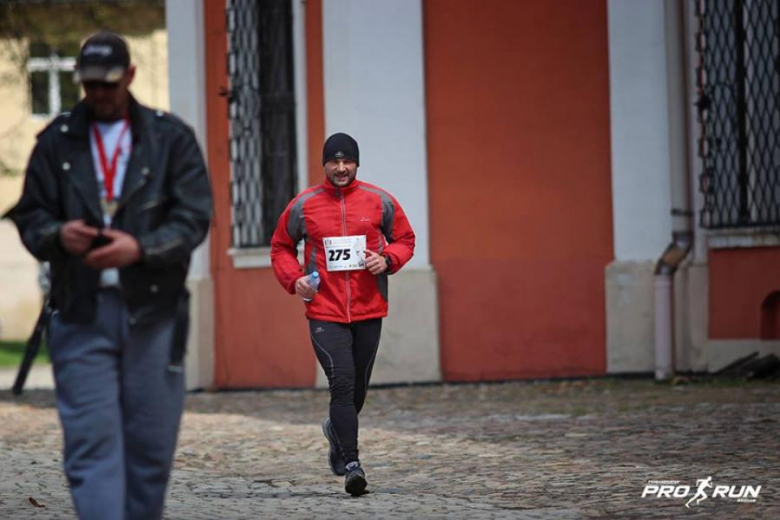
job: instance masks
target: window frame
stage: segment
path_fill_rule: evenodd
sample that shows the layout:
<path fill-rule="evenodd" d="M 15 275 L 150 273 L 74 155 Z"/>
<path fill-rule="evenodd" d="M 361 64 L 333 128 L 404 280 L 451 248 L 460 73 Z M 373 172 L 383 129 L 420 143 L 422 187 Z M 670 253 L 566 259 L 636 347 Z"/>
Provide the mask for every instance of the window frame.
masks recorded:
<path fill-rule="evenodd" d="M 28 58 L 26 66 L 28 77 L 28 88 L 30 111 L 31 117 L 42 119 L 48 119 L 59 114 L 62 110 L 62 93 L 60 79 L 60 72 L 74 72 L 76 64 L 76 57 L 61 57 L 55 52 L 51 52 L 48 57 L 32 57 Z M 32 97 L 32 84 L 31 75 L 35 72 L 45 72 L 48 76 L 48 113 L 37 113 L 33 110 L 34 105 Z"/>

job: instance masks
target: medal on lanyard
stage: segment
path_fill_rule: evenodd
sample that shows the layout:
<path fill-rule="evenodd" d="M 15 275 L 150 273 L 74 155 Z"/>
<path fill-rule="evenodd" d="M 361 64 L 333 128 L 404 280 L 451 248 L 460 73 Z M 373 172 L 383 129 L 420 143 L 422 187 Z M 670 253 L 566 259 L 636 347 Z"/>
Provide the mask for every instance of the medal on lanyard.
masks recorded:
<path fill-rule="evenodd" d="M 112 154 L 110 162 L 107 157 L 102 137 L 96 125 L 92 126 L 94 138 L 96 143 L 101 168 L 103 173 L 104 191 L 105 195 L 101 197 L 101 207 L 104 213 L 113 218 L 118 208 L 118 202 L 114 197 L 114 181 L 116 174 L 119 156 L 121 155 L 123 138 L 129 127 L 129 119 L 125 118 L 123 127 L 118 138 L 117 143 Z"/>

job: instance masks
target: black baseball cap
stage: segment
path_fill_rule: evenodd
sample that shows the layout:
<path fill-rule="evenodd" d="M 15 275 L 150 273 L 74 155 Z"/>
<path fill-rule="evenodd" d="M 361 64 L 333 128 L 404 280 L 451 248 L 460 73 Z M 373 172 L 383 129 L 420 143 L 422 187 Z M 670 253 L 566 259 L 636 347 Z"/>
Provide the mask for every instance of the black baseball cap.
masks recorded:
<path fill-rule="evenodd" d="M 102 31 L 87 38 L 80 50 L 76 65 L 75 78 L 77 82 L 94 81 L 100 81 L 114 83 L 120 80 L 130 65 L 130 55 L 126 41 L 118 34 L 108 31 Z"/>

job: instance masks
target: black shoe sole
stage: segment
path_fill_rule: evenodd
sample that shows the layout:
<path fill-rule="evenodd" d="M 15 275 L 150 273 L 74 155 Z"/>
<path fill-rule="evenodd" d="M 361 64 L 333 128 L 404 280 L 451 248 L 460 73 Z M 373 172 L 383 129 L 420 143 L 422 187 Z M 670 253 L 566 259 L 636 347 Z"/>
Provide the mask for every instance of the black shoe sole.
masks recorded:
<path fill-rule="evenodd" d="M 346 492 L 353 496 L 358 496 L 362 495 L 366 493 L 367 481 L 362 475 L 355 475 L 355 476 L 347 480 L 345 484 L 345 488 Z"/>

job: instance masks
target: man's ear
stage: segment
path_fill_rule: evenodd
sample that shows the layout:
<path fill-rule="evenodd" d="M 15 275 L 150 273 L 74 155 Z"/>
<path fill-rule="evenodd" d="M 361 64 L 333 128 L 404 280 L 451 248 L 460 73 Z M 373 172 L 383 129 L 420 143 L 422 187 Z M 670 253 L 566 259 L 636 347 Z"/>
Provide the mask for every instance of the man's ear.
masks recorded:
<path fill-rule="evenodd" d="M 128 87 L 133 82 L 136 70 L 136 66 L 132 64 L 127 68 L 126 75 L 128 81 L 127 83 Z"/>

